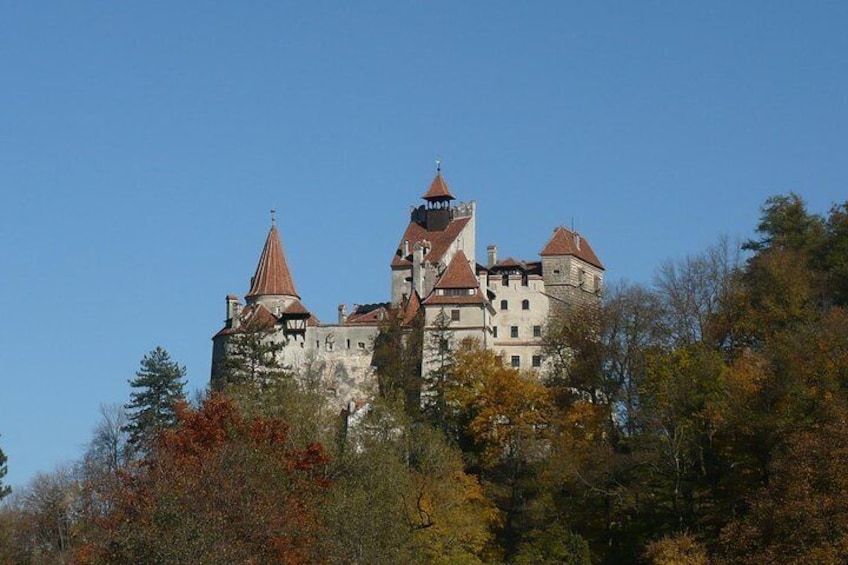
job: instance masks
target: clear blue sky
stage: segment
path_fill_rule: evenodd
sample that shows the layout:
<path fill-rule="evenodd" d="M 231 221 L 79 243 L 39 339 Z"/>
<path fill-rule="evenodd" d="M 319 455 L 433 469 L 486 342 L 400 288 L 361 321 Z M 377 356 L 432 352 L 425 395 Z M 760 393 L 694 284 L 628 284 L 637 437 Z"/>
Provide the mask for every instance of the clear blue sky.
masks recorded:
<path fill-rule="evenodd" d="M 848 72 L 848 3 L 842 2 L 191 2 L 0 2 L 0 297 L 0 445 L 9 457 L 9 481 L 14 487 L 79 455 L 98 419 L 98 404 L 128 401 L 128 383 L 144 354 L 159 344 L 188 368 L 190 390 L 206 387 L 213 335 L 222 323 L 226 293 L 245 294 L 275 207 L 296 285 L 305 303 L 323 319 L 333 319 L 337 303 L 385 301 L 389 295 L 389 261 L 407 220 L 407 212 L 430 183 L 438 155 L 454 194 L 478 202 L 478 257 L 489 243 L 499 244 L 501 255 L 534 258 L 556 225 L 573 223 L 591 242 L 608 269 L 608 278 L 649 282 L 658 263 L 700 251 L 723 235 L 750 238 L 764 199 L 797 190 L 817 213 L 848 197 Z"/>

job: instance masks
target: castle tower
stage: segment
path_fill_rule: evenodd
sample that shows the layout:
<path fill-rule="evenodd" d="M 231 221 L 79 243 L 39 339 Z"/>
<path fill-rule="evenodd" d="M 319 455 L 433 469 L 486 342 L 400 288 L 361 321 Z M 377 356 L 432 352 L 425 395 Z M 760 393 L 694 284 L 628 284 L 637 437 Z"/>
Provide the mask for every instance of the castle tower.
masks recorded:
<path fill-rule="evenodd" d="M 480 287 L 479 281 L 473 270 L 472 265 L 462 250 L 458 250 L 436 283 L 431 293 L 423 300 L 425 331 L 425 344 L 428 340 L 428 336 L 431 332 L 443 330 L 446 322 L 453 341 L 457 343 L 467 337 L 475 338 L 484 346 L 488 346 L 488 337 L 493 311 L 486 295 Z M 422 370 L 426 373 L 432 361 L 425 353 Z"/>
<path fill-rule="evenodd" d="M 540 253 L 542 260 L 542 272 L 546 294 L 552 298 L 551 306 L 554 309 L 596 301 L 601 290 L 604 270 L 603 266 L 586 239 L 576 232 L 561 226 L 555 229 L 551 238 Z"/>
<path fill-rule="evenodd" d="M 267 236 L 255 273 L 251 280 L 250 290 L 245 297 L 248 304 L 260 303 L 273 312 L 277 307 L 288 306 L 291 302 L 300 298 L 296 291 L 289 269 L 276 223 L 272 219 L 272 225 Z"/>
<path fill-rule="evenodd" d="M 217 380 L 217 365 L 227 354 L 227 344 L 232 335 L 246 331 L 248 327 L 268 329 L 281 332 L 287 340 L 304 342 L 307 328 L 312 315 L 302 303 L 294 285 L 283 248 L 279 232 L 272 215 L 272 224 L 265 241 L 255 273 L 250 281 L 250 288 L 245 297 L 246 304 L 242 307 L 236 295 L 228 295 L 226 299 L 227 304 L 225 325 L 213 338 L 212 383 Z"/>
<path fill-rule="evenodd" d="M 473 265 L 475 254 L 475 202 L 453 205 L 452 201 L 456 199 L 438 168 L 434 178 L 422 198 L 426 203 L 411 211 L 410 220 L 392 259 L 392 288 L 391 303 L 398 306 L 416 292 L 422 297 L 429 295 L 439 277 L 460 249 Z"/>

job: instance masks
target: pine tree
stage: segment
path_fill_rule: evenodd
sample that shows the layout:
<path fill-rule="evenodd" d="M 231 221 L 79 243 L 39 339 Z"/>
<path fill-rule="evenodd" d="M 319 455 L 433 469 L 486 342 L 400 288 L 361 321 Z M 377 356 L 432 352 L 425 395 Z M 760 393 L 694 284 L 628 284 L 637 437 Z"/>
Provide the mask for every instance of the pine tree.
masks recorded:
<path fill-rule="evenodd" d="M 7 458 L 0 447 L 0 499 L 4 498 L 7 495 L 11 492 L 11 486 L 4 486 L 2 481 L 3 477 L 7 474 L 8 469 L 6 464 Z"/>
<path fill-rule="evenodd" d="M 242 385 L 257 386 L 261 389 L 292 376 L 291 368 L 282 363 L 281 358 L 287 342 L 286 338 L 280 340 L 275 327 L 250 321 L 243 324 L 231 338 L 227 346 L 227 354 L 217 365 L 213 373 L 212 388 L 217 391 L 222 391 L 233 385 Z"/>
<path fill-rule="evenodd" d="M 136 378 L 129 381 L 130 386 L 137 391 L 130 394 L 131 402 L 124 407 L 128 410 L 128 423 L 123 430 L 129 433 L 129 443 L 133 448 L 147 451 L 159 432 L 174 425 L 176 420 L 175 413 L 175 404 L 185 399 L 183 379 L 187 370 L 171 359 L 166 350 L 158 346 L 142 359 L 140 369 L 136 374 Z"/>

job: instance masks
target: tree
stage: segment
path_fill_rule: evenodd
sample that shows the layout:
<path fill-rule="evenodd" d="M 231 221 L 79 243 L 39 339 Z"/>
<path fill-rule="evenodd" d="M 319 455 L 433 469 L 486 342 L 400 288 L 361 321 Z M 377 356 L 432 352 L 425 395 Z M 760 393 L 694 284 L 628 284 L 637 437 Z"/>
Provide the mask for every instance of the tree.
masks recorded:
<path fill-rule="evenodd" d="M 187 370 L 171 359 L 167 351 L 158 346 L 142 359 L 140 369 L 136 374 L 136 378 L 129 381 L 130 386 L 138 391 L 130 393 L 131 402 L 124 407 L 129 411 L 128 422 L 123 430 L 129 433 L 129 444 L 143 452 L 148 452 L 160 431 L 173 427 L 176 421 L 175 405 L 185 400 L 183 379 Z"/>
<path fill-rule="evenodd" d="M 428 330 L 425 347 L 425 353 L 428 360 L 424 370 L 423 379 L 422 403 L 424 410 L 432 423 L 449 435 L 455 434 L 456 430 L 450 428 L 446 396 L 446 392 L 455 361 L 454 352 L 455 343 L 453 331 L 450 329 L 451 319 L 442 308 L 433 321 L 433 327 Z"/>
<path fill-rule="evenodd" d="M 80 481 L 73 468 L 66 466 L 49 473 L 39 473 L 23 488 L 17 489 L 6 507 L 7 516 L 12 519 L 6 535 L 11 546 L 8 550 L 11 563 L 70 563 L 74 552 L 81 542 Z"/>
<path fill-rule="evenodd" d="M 449 419 L 449 428 L 457 430 L 458 443 L 465 453 L 469 469 L 479 473 L 488 497 L 504 513 L 504 524 L 500 531 L 502 545 L 509 556 L 525 531 L 535 526 L 529 512 L 536 490 L 535 469 L 544 460 L 550 448 L 551 406 L 548 389 L 537 380 L 534 374 L 523 374 L 514 368 L 505 366 L 492 350 L 484 349 L 475 339 L 467 338 L 460 343 L 445 389 L 445 402 Z"/>
<path fill-rule="evenodd" d="M 2 479 L 6 475 L 8 470 L 7 465 L 7 456 L 3 452 L 1 447 L 0 449 L 0 500 L 6 496 L 11 492 L 11 487 L 7 485 L 4 487 Z"/>
<path fill-rule="evenodd" d="M 273 324 L 261 319 L 251 318 L 240 326 L 229 339 L 226 345 L 226 355 L 214 366 L 212 388 L 217 391 L 224 391 L 228 386 L 245 384 L 262 388 L 276 380 L 285 379 L 291 377 L 291 371 L 281 361 L 282 354 L 287 342 L 285 338 L 281 341 Z"/>
<path fill-rule="evenodd" d="M 479 564 L 492 550 L 493 530 L 499 521 L 499 513 L 486 498 L 476 476 L 464 472 L 460 451 L 448 444 L 442 432 L 426 423 L 414 421 L 404 409 L 399 399 L 380 399 L 370 405 L 351 428 L 346 439 L 351 448 L 343 450 L 332 464 L 333 488 L 322 507 L 322 517 L 328 529 L 326 551 L 329 561 L 360 564 L 420 563 Z"/>
<path fill-rule="evenodd" d="M 214 564 L 245 563 L 304 563 L 321 561 L 317 551 L 321 531 L 316 513 L 328 484 L 324 476 L 327 459 L 321 444 L 312 444 L 303 449 L 291 449 L 288 444 L 286 424 L 279 419 L 244 418 L 232 402 L 224 396 L 213 394 L 196 410 L 180 403 L 176 408 L 177 426 L 164 430 L 144 466 L 131 475 L 117 494 L 113 511 L 87 549 L 93 563 L 203 563 Z"/>
<path fill-rule="evenodd" d="M 421 369 L 423 346 L 423 312 L 419 311 L 418 315 L 407 324 L 399 312 L 395 311 L 381 326 L 379 334 L 375 338 L 372 364 L 375 368 L 380 396 L 386 398 L 400 392 L 405 397 L 405 408 L 411 414 L 419 413 L 421 408 Z"/>

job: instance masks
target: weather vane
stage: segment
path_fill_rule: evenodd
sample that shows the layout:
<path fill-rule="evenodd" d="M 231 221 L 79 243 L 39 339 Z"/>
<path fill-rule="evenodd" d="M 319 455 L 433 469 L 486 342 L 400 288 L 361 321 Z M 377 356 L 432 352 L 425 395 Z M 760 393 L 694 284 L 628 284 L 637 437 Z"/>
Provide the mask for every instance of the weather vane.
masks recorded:
<path fill-rule="evenodd" d="M 441 171 L 441 161 L 440 157 L 437 157 L 435 161 L 435 162 L 437 169 L 437 173 Z"/>
<path fill-rule="evenodd" d="M 271 209 L 270 212 L 272 225 L 275 225 L 276 220 L 275 213 L 276 215 L 276 211 L 275 209 Z"/>

